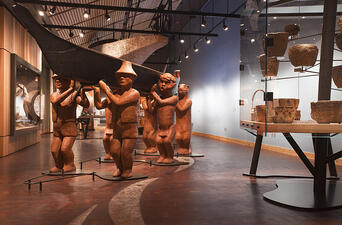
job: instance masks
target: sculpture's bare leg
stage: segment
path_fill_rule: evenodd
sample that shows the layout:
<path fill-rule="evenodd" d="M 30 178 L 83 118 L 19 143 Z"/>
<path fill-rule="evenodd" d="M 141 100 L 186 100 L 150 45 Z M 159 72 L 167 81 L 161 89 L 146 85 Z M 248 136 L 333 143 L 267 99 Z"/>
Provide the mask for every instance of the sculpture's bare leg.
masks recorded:
<path fill-rule="evenodd" d="M 74 155 L 72 149 L 72 147 L 74 143 L 76 138 L 74 137 L 64 137 L 61 146 L 61 152 L 63 157 L 64 165 L 63 170 L 66 172 L 72 171 L 77 169 L 76 168 L 74 162 Z"/>
<path fill-rule="evenodd" d="M 103 143 L 105 151 L 106 154 L 104 158 L 105 160 L 112 159 L 113 159 L 111 155 L 110 154 L 110 150 L 112 135 L 105 134 L 107 133 L 105 132 L 103 136 Z"/>
<path fill-rule="evenodd" d="M 63 168 L 63 160 L 61 152 L 61 147 L 62 139 L 59 137 L 54 136 L 54 137 L 52 141 L 51 148 L 51 152 L 55 162 L 55 166 L 49 170 L 51 171 L 49 172 L 54 172 L 58 171 L 58 170 Z"/>
<path fill-rule="evenodd" d="M 114 177 L 120 176 L 123 170 L 121 160 L 121 143 L 119 139 L 114 138 L 113 137 L 111 141 L 110 152 L 115 162 L 117 168 L 115 172 L 113 174 Z"/>
<path fill-rule="evenodd" d="M 156 136 L 156 141 L 158 150 L 160 154 L 160 156 L 158 160 L 157 161 L 158 163 L 162 163 L 166 157 L 165 152 L 164 145 L 164 141 L 163 139 L 165 138 L 161 137 L 158 133 Z"/>
<path fill-rule="evenodd" d="M 132 153 L 137 140 L 138 139 L 123 139 L 122 143 L 121 152 L 121 159 L 122 165 L 123 171 L 122 169 L 121 177 L 125 178 L 132 177 L 132 173 L 133 161 Z"/>

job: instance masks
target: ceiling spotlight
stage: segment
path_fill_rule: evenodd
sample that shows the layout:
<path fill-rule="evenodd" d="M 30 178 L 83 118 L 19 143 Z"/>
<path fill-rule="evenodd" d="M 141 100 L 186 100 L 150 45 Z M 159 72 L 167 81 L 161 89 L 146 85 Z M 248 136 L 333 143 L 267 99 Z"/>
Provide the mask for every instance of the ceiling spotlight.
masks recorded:
<path fill-rule="evenodd" d="M 182 42 L 182 45 L 185 41 L 183 37 L 179 36 L 179 40 L 181 44 Z"/>
<path fill-rule="evenodd" d="M 199 50 L 194 44 L 194 52 L 198 52 Z"/>
<path fill-rule="evenodd" d="M 224 19 L 223 24 L 223 30 L 226 31 L 230 28 L 226 25 L 225 20 Z"/>
<path fill-rule="evenodd" d="M 85 11 L 83 15 L 85 19 L 88 19 L 90 16 L 90 9 L 89 9 Z"/>
<path fill-rule="evenodd" d="M 44 16 L 45 14 L 43 10 L 39 10 L 38 13 L 40 16 Z"/>
<path fill-rule="evenodd" d="M 47 7 L 45 4 L 44 9 L 45 10 L 38 10 L 38 14 L 41 16 L 44 16 L 46 11 L 47 11 Z"/>
<path fill-rule="evenodd" d="M 201 22 L 201 27 L 205 27 L 206 25 L 205 17 L 203 16 L 202 15 Z"/>
<path fill-rule="evenodd" d="M 79 34 L 80 37 L 83 38 L 85 34 L 84 33 L 82 30 Z"/>
<path fill-rule="evenodd" d="M 210 44 L 211 42 L 211 40 L 207 37 L 205 37 L 205 40 L 206 44 Z"/>
<path fill-rule="evenodd" d="M 188 59 L 189 57 L 189 56 L 185 51 L 185 59 Z"/>
<path fill-rule="evenodd" d="M 47 7 L 45 4 L 44 9 L 45 10 L 38 10 L 38 14 L 41 16 L 44 16 L 46 11 L 47 11 Z"/>
<path fill-rule="evenodd" d="M 56 11 L 56 7 L 54 5 L 49 11 L 50 16 L 51 15 L 54 15 Z"/>
<path fill-rule="evenodd" d="M 178 62 L 179 63 L 181 63 L 182 62 L 180 57 L 179 55 Z"/>
<path fill-rule="evenodd" d="M 110 21 L 111 17 L 109 15 L 107 10 L 106 9 L 105 17 L 106 21 Z"/>
<path fill-rule="evenodd" d="M 71 39 L 74 35 L 71 29 L 69 31 L 69 36 Z"/>
<path fill-rule="evenodd" d="M 255 39 L 253 38 L 249 41 L 252 43 L 256 42 L 255 41 Z"/>

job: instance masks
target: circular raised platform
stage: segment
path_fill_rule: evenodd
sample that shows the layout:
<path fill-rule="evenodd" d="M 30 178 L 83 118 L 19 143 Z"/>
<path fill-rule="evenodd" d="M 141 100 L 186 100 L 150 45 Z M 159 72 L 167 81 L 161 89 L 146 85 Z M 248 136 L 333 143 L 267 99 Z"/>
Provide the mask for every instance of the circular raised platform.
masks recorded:
<path fill-rule="evenodd" d="M 183 165 L 187 165 L 190 163 L 188 162 L 183 162 L 176 160 L 175 160 L 171 163 L 158 163 L 157 160 L 153 160 L 149 162 L 151 163 L 150 164 L 157 166 L 176 166 Z"/>
<path fill-rule="evenodd" d="M 76 169 L 76 170 L 68 172 L 64 172 L 64 174 L 62 170 L 60 170 L 56 172 L 50 172 L 49 170 L 45 171 L 42 171 L 41 174 L 43 175 L 54 176 L 58 176 L 75 175 L 89 175 L 93 174 L 93 171 L 82 170 L 80 169 Z"/>
<path fill-rule="evenodd" d="M 195 153 L 187 154 L 180 154 L 176 153 L 175 156 L 178 157 L 204 157 L 204 154 Z"/>
<path fill-rule="evenodd" d="M 291 178 L 308 179 L 312 179 L 315 177 L 311 176 L 307 176 L 295 175 L 291 175 L 273 174 L 257 174 L 243 173 L 243 176 L 248 176 L 256 178 Z M 326 178 L 328 179 L 326 180 L 339 180 L 339 177 L 331 176 Z"/>
<path fill-rule="evenodd" d="M 160 156 L 159 152 L 151 153 L 145 153 L 144 150 L 134 150 L 134 155 L 149 156 Z"/>
<path fill-rule="evenodd" d="M 104 159 L 104 157 L 101 157 L 95 160 L 100 163 L 115 163 L 114 160 L 110 159 Z"/>
<path fill-rule="evenodd" d="M 298 180 L 296 179 L 290 179 L 288 180 L 277 180 L 276 183 L 277 189 L 266 193 L 263 195 L 265 199 L 275 203 L 287 206 L 304 209 L 325 209 L 338 207 L 342 206 L 342 182 L 334 181 L 326 181 L 326 192 L 325 199 L 321 200 L 315 198 L 313 190 L 313 180 L 303 179 Z"/>
<path fill-rule="evenodd" d="M 124 181 L 133 180 L 144 179 L 148 177 L 148 176 L 145 175 L 133 174 L 133 176 L 128 178 L 117 177 L 113 177 L 112 174 L 112 173 L 99 172 L 98 174 L 96 171 L 95 176 L 96 176 L 100 178 L 101 179 L 109 181 Z"/>

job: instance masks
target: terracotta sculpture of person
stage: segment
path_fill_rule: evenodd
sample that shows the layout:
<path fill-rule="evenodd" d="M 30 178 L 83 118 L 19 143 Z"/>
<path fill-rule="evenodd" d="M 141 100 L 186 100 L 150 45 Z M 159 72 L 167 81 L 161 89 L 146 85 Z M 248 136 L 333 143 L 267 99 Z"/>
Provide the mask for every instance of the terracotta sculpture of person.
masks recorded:
<path fill-rule="evenodd" d="M 176 106 L 176 141 L 178 148 L 178 154 L 190 154 L 191 152 L 190 142 L 191 136 L 191 109 L 192 103 L 191 98 L 190 100 L 188 96 L 189 90 L 189 86 L 185 84 L 180 84 L 178 90 L 179 101 L 178 102 Z"/>
<path fill-rule="evenodd" d="M 52 93 L 50 96 L 50 100 L 52 104 L 53 133 L 54 137 L 51 146 L 52 155 L 55 161 L 55 166 L 49 170 L 52 172 L 56 172 L 62 169 L 66 172 L 72 171 L 76 169 L 74 162 L 74 155 L 72 151 L 72 147 L 74 143 L 75 139 L 77 135 L 76 120 L 76 108 L 77 104 L 78 104 L 84 107 L 89 107 L 89 102 L 87 98 L 83 89 L 80 90 L 80 95 L 76 97 L 77 93 L 74 89 L 75 84 L 74 80 L 67 79 L 62 77 L 55 74 L 52 77 L 54 80 L 57 91 Z"/>
<path fill-rule="evenodd" d="M 94 102 L 95 106 L 98 110 L 103 109 L 105 109 L 105 111 L 106 127 L 103 136 L 103 143 L 106 155 L 105 155 L 104 159 L 107 160 L 113 159 L 110 153 L 110 149 L 111 143 L 113 136 L 113 127 L 112 114 L 112 110 L 113 104 L 112 106 L 111 102 L 107 96 L 102 102 L 101 99 L 100 92 L 100 88 L 95 86 L 94 87 Z"/>
<path fill-rule="evenodd" d="M 156 115 L 154 107 L 152 103 L 153 98 L 152 100 L 148 95 L 147 97 L 143 97 L 141 100 L 142 107 L 144 111 L 144 121 L 143 140 L 147 148 L 143 151 L 146 153 L 153 153 L 157 152 L 156 139 L 156 129 L 157 131 Z"/>
<path fill-rule="evenodd" d="M 121 87 L 112 93 L 104 81 L 99 82 L 100 86 L 105 92 L 112 103 L 112 113 L 113 133 L 113 137 L 111 143 L 110 151 L 117 167 L 117 169 L 113 174 L 114 177 L 120 176 L 123 178 L 128 178 L 132 176 L 132 170 L 133 164 L 132 153 L 138 137 L 138 133 L 137 122 L 138 122 L 137 113 L 140 96 L 139 92 L 132 88 L 133 81 L 137 76 L 132 67 L 131 63 L 127 61 L 124 61 L 120 69 L 115 74 L 117 80 L 120 86 Z"/>
<path fill-rule="evenodd" d="M 159 92 L 161 95 L 159 96 L 156 91 L 157 85 L 154 85 L 151 90 L 151 94 L 155 101 L 155 105 L 157 113 L 157 120 L 158 128 L 156 138 L 157 146 L 160 154 L 160 158 L 156 161 L 159 163 L 167 163 L 165 164 L 173 163 L 173 158 L 174 152 L 173 145 L 173 141 L 175 133 L 174 117 L 175 107 L 178 101 L 178 96 L 173 94 L 173 89 L 176 83 L 176 80 L 174 76 L 168 73 L 164 73 L 166 74 L 161 75 L 158 83 Z"/>

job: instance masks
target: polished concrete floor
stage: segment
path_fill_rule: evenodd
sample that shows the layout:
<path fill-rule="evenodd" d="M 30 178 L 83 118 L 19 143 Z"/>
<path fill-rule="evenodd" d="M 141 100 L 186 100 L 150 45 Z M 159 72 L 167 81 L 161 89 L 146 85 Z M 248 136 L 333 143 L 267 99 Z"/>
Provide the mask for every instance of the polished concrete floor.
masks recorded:
<path fill-rule="evenodd" d="M 190 161 L 188 166 L 165 167 L 151 166 L 145 163 L 135 162 L 134 173 L 149 175 L 147 179 L 134 181 L 110 182 L 97 178 L 93 181 L 91 176 L 76 177 L 52 182 L 44 183 L 40 192 L 38 184 L 32 186 L 30 191 L 24 182 L 26 180 L 40 175 L 41 171 L 46 170 L 53 166 L 53 161 L 50 155 L 50 149 L 51 135 L 43 135 L 40 143 L 8 156 L 0 159 L 0 224 L 85 224 L 150 225 L 198 225 L 205 224 L 209 225 L 228 224 L 272 224 L 311 225 L 342 224 L 342 208 L 322 211 L 305 211 L 288 208 L 273 204 L 264 200 L 262 194 L 275 189 L 275 179 L 258 179 L 242 176 L 242 172 L 248 172 L 252 153 L 252 149 L 200 137 L 192 136 L 193 152 L 206 154 L 204 158 L 184 159 Z M 83 164 L 83 170 L 102 172 L 110 172 L 114 169 L 112 164 L 98 164 L 94 159 L 104 154 L 102 142 L 100 133 L 93 132 L 88 135 L 95 139 L 77 140 L 74 145 L 75 159 L 79 168 L 78 162 L 91 160 Z M 274 152 L 262 151 L 259 166 L 258 172 L 284 174 L 309 175 L 308 171 L 296 157 L 280 155 Z M 140 139 L 137 145 L 138 150 L 144 148 Z M 55 177 L 41 177 L 37 180 L 49 180 Z M 342 175 L 342 168 L 338 167 L 338 173 Z M 141 156 L 135 159 L 147 159 Z"/>

